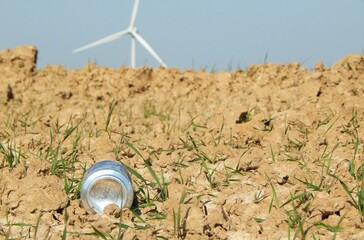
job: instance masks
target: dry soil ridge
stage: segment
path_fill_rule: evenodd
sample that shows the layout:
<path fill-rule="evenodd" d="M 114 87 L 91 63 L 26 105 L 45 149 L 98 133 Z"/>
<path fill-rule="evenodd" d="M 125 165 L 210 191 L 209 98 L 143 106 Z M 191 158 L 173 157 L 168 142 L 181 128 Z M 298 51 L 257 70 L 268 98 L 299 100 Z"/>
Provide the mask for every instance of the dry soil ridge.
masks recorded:
<path fill-rule="evenodd" d="M 120 159 L 149 180 L 153 180 L 142 159 L 126 145 L 125 138 L 135 144 L 159 176 L 164 176 L 168 184 L 169 197 L 166 201 L 154 200 L 154 206 L 140 209 L 140 218 L 147 219 L 158 213 L 167 218 L 143 223 L 129 211 L 123 212 L 123 221 L 132 227 L 122 231 L 124 239 L 154 239 L 158 237 L 198 239 L 288 239 L 288 225 L 292 224 L 291 239 L 299 227 L 293 220 L 295 207 L 303 223 L 302 228 L 309 238 L 330 239 L 336 234 L 336 239 L 362 239 L 364 224 L 350 197 L 339 182 L 328 175 L 334 173 L 355 193 L 361 185 L 348 173 L 348 162 L 355 160 L 355 172 L 359 174 L 364 152 L 363 141 L 364 111 L 362 100 L 364 93 L 364 58 L 360 55 L 350 55 L 328 68 L 319 62 L 311 72 L 297 63 L 283 65 L 267 63 L 259 65 L 252 65 L 246 70 L 212 73 L 201 71 L 141 67 L 137 69 L 123 67 L 116 69 L 95 66 L 91 62 L 81 69 L 70 70 L 60 66 L 47 66 L 41 70 L 36 68 L 37 48 L 25 46 L 11 50 L 7 49 L 0 51 L 0 148 L 0 236 L 34 238 L 36 221 L 40 219 L 37 236 L 58 240 L 67 226 L 67 239 L 98 239 L 86 234 L 98 230 L 116 236 L 118 219 L 112 214 L 106 218 L 86 213 L 72 189 L 67 195 L 64 180 L 81 179 L 84 167 L 103 159 Z M 181 227 L 176 233 L 173 213 L 181 211 Z M 321 191 L 312 190 L 304 181 L 321 186 Z M 55 165 L 56 160 L 63 158 L 71 165 Z M 21 160 L 12 167 L 6 156 Z M 334 234 L 327 226 L 338 226 L 342 231 Z M 146 230 L 136 230 L 134 224 L 151 227 Z M 66 131 L 75 126 L 75 131 L 65 139 Z M 187 192 L 186 200 L 180 205 L 181 193 Z M 301 197 L 285 204 L 293 195 Z M 72 169 L 64 174 L 61 170 L 66 167 Z M 34 226 L 18 226 L 17 223 L 26 223 Z M 150 194 L 157 194 L 154 188 Z M 299 229 L 297 237 L 302 238 Z M 208 169 L 204 168 L 204 160 Z"/>

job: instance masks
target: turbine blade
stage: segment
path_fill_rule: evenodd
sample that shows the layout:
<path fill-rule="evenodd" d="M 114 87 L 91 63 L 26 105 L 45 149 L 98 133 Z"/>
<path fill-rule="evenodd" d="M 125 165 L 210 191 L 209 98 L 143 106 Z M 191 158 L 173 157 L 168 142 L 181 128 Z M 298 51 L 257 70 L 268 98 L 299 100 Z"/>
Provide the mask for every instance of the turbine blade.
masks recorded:
<path fill-rule="evenodd" d="M 158 55 L 154 50 L 139 34 L 135 32 L 131 32 L 131 35 L 147 50 L 162 66 L 167 67 L 167 66 L 164 62 Z"/>
<path fill-rule="evenodd" d="M 130 24 L 130 27 L 134 27 L 135 25 L 135 23 L 136 19 L 139 6 L 140 0 L 135 0 L 132 12 Z"/>
<path fill-rule="evenodd" d="M 110 42 L 122 37 L 124 35 L 130 33 L 130 31 L 128 30 L 124 30 L 110 35 L 96 41 L 79 48 L 72 51 L 72 53 L 76 53 L 93 47 L 104 44 L 105 43 Z"/>

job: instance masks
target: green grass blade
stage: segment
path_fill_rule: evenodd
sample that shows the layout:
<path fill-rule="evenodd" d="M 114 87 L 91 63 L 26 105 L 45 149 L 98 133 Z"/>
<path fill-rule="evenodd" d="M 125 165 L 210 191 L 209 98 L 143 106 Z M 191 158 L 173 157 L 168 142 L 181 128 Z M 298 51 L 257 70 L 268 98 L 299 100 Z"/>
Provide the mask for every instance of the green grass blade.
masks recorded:
<path fill-rule="evenodd" d="M 254 219 L 257 223 L 261 223 L 265 221 L 265 219 L 263 218 L 254 218 Z"/>
<path fill-rule="evenodd" d="M 75 131 L 78 127 L 78 123 L 77 125 L 71 128 L 66 130 L 65 133 L 65 135 L 62 141 L 62 143 Z"/>
<path fill-rule="evenodd" d="M 344 189 L 348 194 L 352 200 L 352 202 L 357 209 L 360 210 L 360 206 L 358 204 L 355 200 L 353 196 L 352 195 L 352 194 L 348 188 L 345 183 L 343 183 L 340 179 L 340 184 L 342 185 Z"/>
<path fill-rule="evenodd" d="M 153 169 L 150 165 L 148 161 L 146 160 L 135 146 L 128 141 L 125 143 L 139 156 L 143 159 L 145 165 L 152 176 L 152 177 L 159 188 L 162 194 L 162 200 L 166 200 L 168 196 L 167 197 L 166 185 L 163 180 L 163 185 Z"/>
<path fill-rule="evenodd" d="M 316 227 L 320 228 L 324 228 L 331 232 L 335 232 L 333 233 L 339 232 L 343 232 L 344 230 L 345 229 L 339 226 L 332 226 L 328 224 L 325 224 L 320 222 L 320 223 L 315 224 Z"/>
<path fill-rule="evenodd" d="M 301 197 L 306 195 L 306 193 L 304 192 L 299 194 L 298 194 L 294 196 L 290 196 L 292 197 L 289 199 L 280 206 L 280 208 L 281 208 L 297 199 L 300 199 Z"/>
<path fill-rule="evenodd" d="M 24 227 L 35 227 L 31 224 L 27 223 L 12 223 L 11 226 Z"/>
<path fill-rule="evenodd" d="M 173 210 L 173 224 L 174 222 L 173 234 L 176 235 L 177 231 L 177 218 L 174 208 Z"/>
<path fill-rule="evenodd" d="M 360 207 L 357 202 L 354 198 L 352 194 L 352 193 L 344 182 L 338 178 L 337 178 L 341 185 L 345 191 L 346 192 L 347 192 L 350 197 L 352 201 L 352 202 L 357 209 L 360 210 Z"/>
<path fill-rule="evenodd" d="M 275 155 L 273 151 L 271 144 L 270 146 L 271 154 L 272 162 L 275 163 L 276 162 Z"/>
<path fill-rule="evenodd" d="M 111 122 L 111 117 L 114 111 L 114 109 L 116 105 L 117 102 L 115 100 L 111 100 L 113 101 L 109 104 L 109 109 L 105 125 L 105 131 L 107 131 Z"/>
<path fill-rule="evenodd" d="M 360 189 L 358 193 L 358 204 L 359 210 L 361 215 L 363 215 L 364 205 L 364 174 L 362 177 Z M 364 163 L 362 166 L 363 167 Z"/>
<path fill-rule="evenodd" d="M 295 178 L 296 180 L 302 183 L 308 187 L 309 188 L 315 190 L 313 191 L 317 191 L 322 192 L 324 190 L 319 187 L 313 184 L 306 181 L 301 180 L 297 178 Z"/>
<path fill-rule="evenodd" d="M 147 183 L 144 177 L 140 174 L 134 169 L 125 164 L 123 164 L 123 165 L 129 173 L 130 173 L 139 179 L 144 183 L 147 184 Z"/>
<path fill-rule="evenodd" d="M 273 201 L 277 202 L 276 203 L 277 208 L 280 204 L 279 205 L 279 200 L 275 189 L 270 179 L 266 173 L 264 173 L 266 177 L 269 181 L 270 186 L 271 184 L 272 192 L 272 199 L 269 206 L 269 213 L 270 213 L 273 206 Z"/>
<path fill-rule="evenodd" d="M 93 225 L 92 227 L 94 231 L 93 235 L 94 235 L 105 240 L 107 240 L 107 234 L 102 232 L 95 227 Z"/>
<path fill-rule="evenodd" d="M 42 215 L 42 213 L 41 213 L 38 218 L 35 226 L 34 227 L 34 240 L 38 239 L 37 238 L 37 235 L 39 227 L 40 222 Z"/>
<path fill-rule="evenodd" d="M 63 235 L 62 233 L 62 238 L 60 239 L 65 240 L 67 239 L 67 233 L 68 217 L 69 217 L 68 214 L 67 210 L 65 208 L 65 215 L 64 219 L 65 217 L 64 223 L 65 227 L 64 225 Z"/>
<path fill-rule="evenodd" d="M 184 188 L 181 194 L 180 201 L 179 199 L 179 204 L 183 204 L 184 203 L 187 196 L 187 192 L 186 188 Z"/>
<path fill-rule="evenodd" d="M 127 140 L 126 139 L 126 143 L 129 148 L 130 148 L 139 156 L 145 161 L 146 161 L 138 149 L 131 143 Z"/>

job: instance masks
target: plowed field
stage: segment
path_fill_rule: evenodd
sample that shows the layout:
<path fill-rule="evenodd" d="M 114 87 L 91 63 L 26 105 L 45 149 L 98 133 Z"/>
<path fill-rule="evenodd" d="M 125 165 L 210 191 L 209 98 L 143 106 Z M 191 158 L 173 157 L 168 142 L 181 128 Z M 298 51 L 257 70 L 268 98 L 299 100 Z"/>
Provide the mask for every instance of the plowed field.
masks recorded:
<path fill-rule="evenodd" d="M 364 239 L 364 103 L 364 57 L 360 55 L 349 55 L 329 68 L 318 62 L 311 71 L 295 63 L 284 65 L 267 63 L 232 72 L 214 72 L 143 67 L 136 69 L 125 67 L 115 69 L 88 64 L 80 69 L 66 69 L 61 66 L 47 66 L 42 69 L 36 67 L 37 50 L 32 46 L 0 51 L 0 235 L 6 239 L 165 239 L 347 239 Z M 132 209 L 107 209 L 103 215 L 87 213 L 80 202 L 79 189 L 85 170 L 94 163 L 105 159 L 118 160 L 134 170 L 131 174 L 136 195 Z"/>

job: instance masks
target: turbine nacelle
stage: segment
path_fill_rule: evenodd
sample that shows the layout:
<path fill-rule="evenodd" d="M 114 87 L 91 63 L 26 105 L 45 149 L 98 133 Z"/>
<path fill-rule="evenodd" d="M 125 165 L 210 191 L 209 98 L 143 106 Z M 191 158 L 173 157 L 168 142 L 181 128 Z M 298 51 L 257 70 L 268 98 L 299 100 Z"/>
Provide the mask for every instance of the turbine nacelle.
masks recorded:
<path fill-rule="evenodd" d="M 138 33 L 138 30 L 136 26 L 131 26 L 127 28 L 127 30 L 129 33 L 130 34 L 134 33 Z"/>

